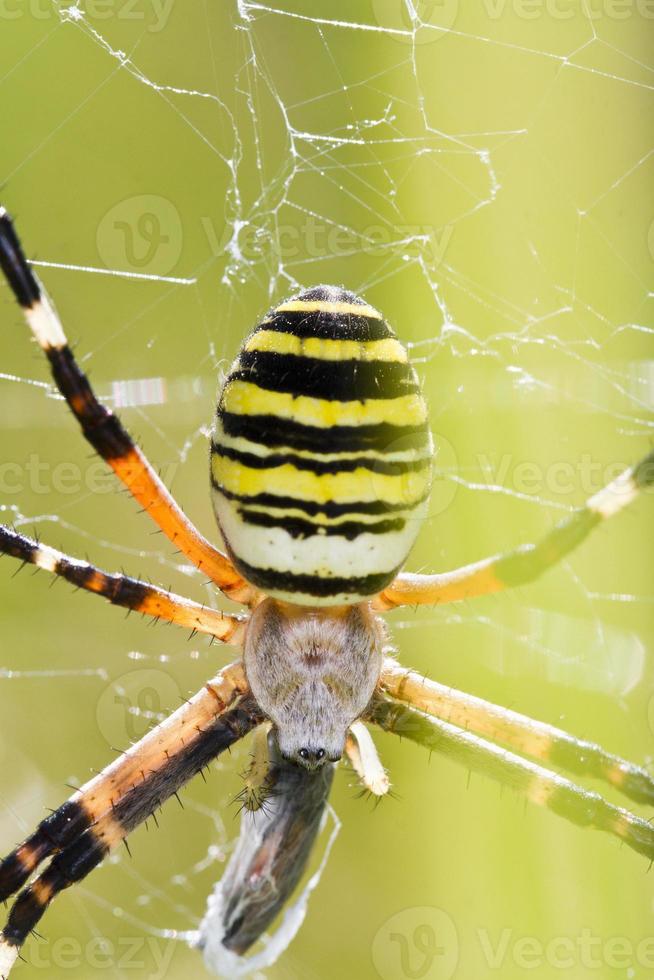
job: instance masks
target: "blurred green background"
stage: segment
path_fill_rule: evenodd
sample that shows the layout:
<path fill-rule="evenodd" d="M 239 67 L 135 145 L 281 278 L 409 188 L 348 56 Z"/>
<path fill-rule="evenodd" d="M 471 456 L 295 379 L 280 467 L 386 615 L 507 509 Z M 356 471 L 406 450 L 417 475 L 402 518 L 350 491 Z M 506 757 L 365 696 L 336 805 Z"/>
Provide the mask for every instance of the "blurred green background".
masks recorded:
<path fill-rule="evenodd" d="M 342 282 L 382 309 L 411 349 L 425 383 L 441 455 L 432 511 L 409 563 L 412 570 L 443 570 L 534 538 L 651 445 L 654 401 L 651 294 L 654 237 L 651 169 L 652 9 L 644 2 L 414 3 L 424 26 L 413 25 L 400 0 L 191 4 L 114 0 L 66 9 L 43 0 L 7 1 L 0 11 L 0 184 L 30 256 L 72 267 L 39 269 L 98 391 L 116 406 L 200 529 L 215 537 L 208 492 L 206 436 L 221 372 L 260 313 L 297 285 Z M 654 976 L 652 921 L 653 879 L 643 859 L 603 834 L 578 829 L 416 747 L 379 735 L 377 742 L 397 793 L 377 807 L 359 798 L 351 772 L 338 773 L 332 802 L 344 825 L 298 938 L 268 976 L 314 978 L 642 978 Z M 440 680 L 568 729 L 640 763 L 651 759 L 654 722 L 652 643 L 652 496 L 598 532 L 570 562 L 518 593 L 440 609 L 391 615 L 400 658 Z M 26 569 L 17 578 L 8 559 L 1 566 L 0 835 L 5 852 L 66 796 L 65 782 L 80 783 L 228 660 L 230 652 L 138 620 Z M 140 829 L 130 840 L 133 860 L 122 852 L 51 907 L 16 976 L 185 978 L 206 975 L 199 955 L 159 931 L 194 928 L 239 828 L 233 798 L 248 754 L 243 746 L 212 773 L 163 808 L 160 831 Z M 91 458 L 73 421 L 47 388 L 48 372 L 5 288 L 0 293 L 1 502 L 4 517 L 55 546 L 210 601 L 216 600 Z M 80 266 L 167 279 L 107 277 Z"/>

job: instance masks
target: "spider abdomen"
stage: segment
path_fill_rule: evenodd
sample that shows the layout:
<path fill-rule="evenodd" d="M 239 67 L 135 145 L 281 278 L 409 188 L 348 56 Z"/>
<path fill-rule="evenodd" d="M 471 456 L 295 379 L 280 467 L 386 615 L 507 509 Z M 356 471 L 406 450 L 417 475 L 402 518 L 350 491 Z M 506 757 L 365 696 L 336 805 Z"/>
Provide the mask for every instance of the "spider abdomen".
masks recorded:
<path fill-rule="evenodd" d="M 406 350 L 378 312 L 352 293 L 337 287 L 317 286 L 276 307 L 246 339 L 225 382 L 219 402 L 211 454 L 211 471 L 215 512 L 234 564 L 246 579 L 270 595 L 300 604 L 325 605 L 357 602 L 382 590 L 396 576 L 417 534 L 429 490 L 432 447 L 425 404 Z"/>

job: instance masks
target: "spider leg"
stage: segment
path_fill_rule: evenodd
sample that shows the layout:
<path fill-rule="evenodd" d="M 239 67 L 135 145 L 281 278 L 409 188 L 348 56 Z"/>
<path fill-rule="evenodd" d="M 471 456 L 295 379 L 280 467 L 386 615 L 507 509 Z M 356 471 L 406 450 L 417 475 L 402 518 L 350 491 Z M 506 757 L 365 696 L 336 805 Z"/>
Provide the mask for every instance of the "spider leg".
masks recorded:
<path fill-rule="evenodd" d="M 59 891 L 84 877 L 137 826 L 193 776 L 234 743 L 263 721 L 263 715 L 250 693 L 241 661 L 226 667 L 198 693 L 75 793 L 58 809 L 42 821 L 31 835 L 0 863 L 0 900 L 5 900 L 20 889 L 43 860 L 54 855 L 44 872 L 19 893 L 0 936 L 0 978 L 3 964 L 11 964 L 22 944 Z"/>
<path fill-rule="evenodd" d="M 552 531 L 535 544 L 523 545 L 510 552 L 485 559 L 449 572 L 433 575 L 402 573 L 372 602 L 375 609 L 385 611 L 401 605 L 434 604 L 458 601 L 529 583 L 560 561 L 579 545 L 599 523 L 617 513 L 633 501 L 645 488 L 654 485 L 654 450 L 635 466 L 625 471 L 615 480 L 589 499 L 584 506 L 556 525 Z"/>
<path fill-rule="evenodd" d="M 20 534 L 0 524 L 0 554 L 7 554 L 57 575 L 78 587 L 105 597 L 113 604 L 171 622 L 177 625 L 207 634 L 223 642 L 238 645 L 243 645 L 246 619 L 209 608 L 179 595 L 121 574 L 106 572 L 84 561 L 78 560 Z"/>
<path fill-rule="evenodd" d="M 32 333 L 48 358 L 55 383 L 78 421 L 87 440 L 112 469 L 167 537 L 230 598 L 247 604 L 254 598 L 254 591 L 235 570 L 230 560 L 203 537 L 181 510 L 151 465 L 113 413 L 99 402 L 87 378 L 77 364 L 53 305 L 27 262 L 9 215 L 0 206 L 0 266 L 24 314 Z"/>
<path fill-rule="evenodd" d="M 390 781 L 387 773 L 380 760 L 376 747 L 368 729 L 364 723 L 357 719 L 350 727 L 346 742 L 346 753 L 352 766 L 366 790 L 377 797 L 385 796 L 390 790 Z"/>
<path fill-rule="evenodd" d="M 375 695 L 366 717 L 387 731 L 406 737 L 431 750 L 439 752 L 466 766 L 471 771 L 481 773 L 524 794 L 530 802 L 550 809 L 579 826 L 599 829 L 618 837 L 631 848 L 654 861 L 654 827 L 646 820 L 610 803 L 597 793 L 583 789 L 567 779 L 488 741 L 438 718 L 431 717 L 416 709 Z"/>
<path fill-rule="evenodd" d="M 235 799 L 241 804 L 241 808 L 253 812 L 263 809 L 267 804 L 270 793 L 271 777 L 269 751 L 268 747 L 270 722 L 258 727 L 254 733 L 251 743 L 252 750 L 250 764 L 242 776 L 244 786 Z"/>
<path fill-rule="evenodd" d="M 391 658 L 385 660 L 379 686 L 380 690 L 393 698 L 460 728 L 505 745 L 523 754 L 546 762 L 578 775 L 595 777 L 613 785 L 635 802 L 654 805 L 654 778 L 646 770 L 604 750 L 595 743 L 575 737 L 564 731 L 511 710 L 441 684 L 403 667 Z"/>

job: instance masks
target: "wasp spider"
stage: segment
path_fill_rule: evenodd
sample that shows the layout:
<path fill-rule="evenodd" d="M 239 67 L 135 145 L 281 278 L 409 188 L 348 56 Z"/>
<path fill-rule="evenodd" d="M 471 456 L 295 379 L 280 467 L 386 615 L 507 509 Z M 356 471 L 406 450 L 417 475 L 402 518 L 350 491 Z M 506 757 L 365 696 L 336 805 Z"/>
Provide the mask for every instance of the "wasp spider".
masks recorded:
<path fill-rule="evenodd" d="M 428 499 L 432 448 L 425 403 L 404 347 L 378 311 L 344 288 L 317 285 L 274 308 L 245 340 L 221 391 L 209 461 L 214 506 L 227 554 L 212 546 L 187 519 L 117 417 L 100 403 L 74 358 L 52 304 L 28 265 L 7 212 L 0 212 L 0 263 L 30 328 L 48 360 L 56 384 L 89 441 L 167 537 L 227 596 L 250 609 L 247 618 L 218 612 L 163 589 L 92 566 L 2 527 L 0 549 L 123 606 L 193 629 L 241 648 L 243 657 L 225 668 L 189 701 L 64 802 L 0 863 L 0 900 L 18 893 L 0 938 L 0 975 L 6 976 L 24 940 L 59 891 L 85 877 L 128 834 L 205 765 L 255 728 L 270 732 L 265 751 L 297 789 L 299 777 L 329 772 L 345 750 L 369 787 L 380 794 L 388 786 L 362 719 L 449 755 L 475 771 L 482 771 L 578 824 L 606 831 L 653 860 L 654 826 L 545 766 L 605 781 L 637 803 L 654 804 L 654 779 L 643 769 L 556 728 L 416 675 L 382 654 L 386 638 L 380 614 L 397 606 L 454 602 L 530 582 L 577 547 L 598 524 L 630 503 L 654 478 L 654 453 L 625 473 L 556 526 L 543 540 L 447 573 L 418 575 L 401 572 Z M 256 928 L 247 940 L 232 941 L 240 951 L 256 938 Z"/>

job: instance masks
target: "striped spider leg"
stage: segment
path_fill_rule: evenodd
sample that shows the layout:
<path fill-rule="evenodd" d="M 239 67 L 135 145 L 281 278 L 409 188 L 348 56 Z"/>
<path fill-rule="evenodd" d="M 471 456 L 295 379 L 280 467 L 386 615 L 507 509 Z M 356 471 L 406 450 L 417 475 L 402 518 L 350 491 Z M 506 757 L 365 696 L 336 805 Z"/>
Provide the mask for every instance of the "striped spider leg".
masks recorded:
<path fill-rule="evenodd" d="M 122 574 L 106 572 L 85 561 L 73 558 L 0 524 L 0 554 L 6 554 L 62 577 L 77 587 L 105 597 L 113 604 L 205 634 L 223 642 L 240 646 L 243 642 L 247 617 L 237 616 L 209 608 L 179 595 Z"/>
<path fill-rule="evenodd" d="M 510 552 L 488 558 L 464 567 L 440 574 L 418 574 L 402 573 L 376 597 L 373 604 L 376 609 L 385 611 L 404 605 L 437 604 L 458 601 L 496 592 L 530 583 L 563 559 L 588 537 L 593 529 L 631 503 L 645 489 L 654 485 L 654 450 L 636 465 L 626 470 L 616 479 L 586 501 L 585 505 L 560 522 L 536 544 L 523 545 Z"/>
<path fill-rule="evenodd" d="M 566 778 L 477 735 L 475 731 L 484 727 L 484 720 L 493 727 L 496 737 L 512 745 L 510 735 L 517 741 L 516 715 L 508 711 L 505 728 L 499 719 L 503 710 L 475 699 L 476 720 L 468 730 L 419 709 L 412 704 L 396 701 L 379 692 L 375 696 L 366 714 L 366 719 L 378 725 L 384 730 L 410 739 L 467 767 L 469 771 L 483 774 L 524 794 L 530 802 L 550 809 L 577 825 L 602 830 L 616 836 L 634 850 L 654 861 L 654 826 L 645 819 L 610 803 L 597 793 L 580 787 Z M 537 746 L 542 729 L 549 729 L 551 750 L 550 761 L 555 761 L 559 744 L 565 746 L 558 761 L 562 767 L 580 771 L 583 767 L 583 742 L 579 742 L 579 753 L 571 752 L 572 736 L 524 718 L 522 722 L 522 750 L 531 754 L 530 735 Z M 654 781 L 643 771 L 592 746 L 596 756 L 602 756 L 615 770 L 629 771 L 636 781 L 640 781 L 651 803 L 654 795 Z M 437 697 L 431 702 L 425 697 L 415 699 L 436 713 L 446 709 L 436 707 Z M 458 692 L 452 692 L 453 705 L 457 703 Z M 633 792 L 629 792 L 630 797 L 644 799 Z M 610 777 L 610 769 L 605 772 L 605 778 Z M 619 789 L 626 790 L 623 782 Z"/>
<path fill-rule="evenodd" d="M 58 892 L 86 876 L 118 843 L 209 762 L 264 719 L 250 694 L 241 660 L 225 668 L 194 697 L 70 797 L 62 806 L 42 821 L 34 832 L 0 863 L 0 901 L 17 893 L 45 859 L 52 859 L 44 871 L 18 895 L 0 937 L 0 978 L 6 978 L 21 946 Z M 0 526 L 0 552 L 48 571 L 119 606 L 159 618 L 238 646 L 243 645 L 246 619 L 213 610 L 185 598 L 127 576 L 109 573 L 34 541 L 4 526 Z"/>
<path fill-rule="evenodd" d="M 185 783 L 264 719 L 247 689 L 241 664 L 237 662 L 225 668 L 197 694 L 114 762 L 75 793 L 57 810 L 39 824 L 38 829 L 0 864 L 0 898 L 6 900 L 18 890 L 32 871 L 46 858 L 53 857 L 45 870 L 17 895 L 0 938 L 0 977 L 5 980 L 26 938 L 59 892 L 83 879 L 133 830 L 144 821 Z"/>
<path fill-rule="evenodd" d="M 644 769 L 606 751 L 595 743 L 571 735 L 560 729 L 464 692 L 448 687 L 401 666 L 391 658 L 386 658 L 379 683 L 379 691 L 403 703 L 483 738 L 500 743 L 522 754 L 579 775 L 598 779 L 614 786 L 634 802 L 654 806 L 654 778 Z"/>
<path fill-rule="evenodd" d="M 34 336 L 48 359 L 54 381 L 80 425 L 84 436 L 168 538 L 228 596 L 236 601 L 247 603 L 254 598 L 255 593 L 234 568 L 230 560 L 203 537 L 181 510 L 151 465 L 114 414 L 99 402 L 86 376 L 78 366 L 52 302 L 28 264 L 8 213 L 0 206 L 0 266 Z"/>
<path fill-rule="evenodd" d="M 576 823 L 608 831 L 624 840 L 629 846 L 654 860 L 654 827 L 642 819 L 533 762 L 513 753 L 510 749 L 579 775 L 594 777 L 613 785 L 634 802 L 654 805 L 654 779 L 647 771 L 602 749 L 599 745 L 572 736 L 561 730 L 422 677 L 387 658 L 368 718 L 384 728 L 440 751 L 493 778 L 524 792 L 531 801 L 550 808 Z M 530 582 L 570 553 L 601 521 L 618 513 L 654 482 L 654 451 L 588 500 L 586 505 L 564 520 L 537 544 L 525 545 L 511 552 L 441 575 L 400 575 L 372 603 L 384 611 L 405 604 L 433 604 L 456 601 Z M 505 748 L 492 744 L 499 741 Z"/>

